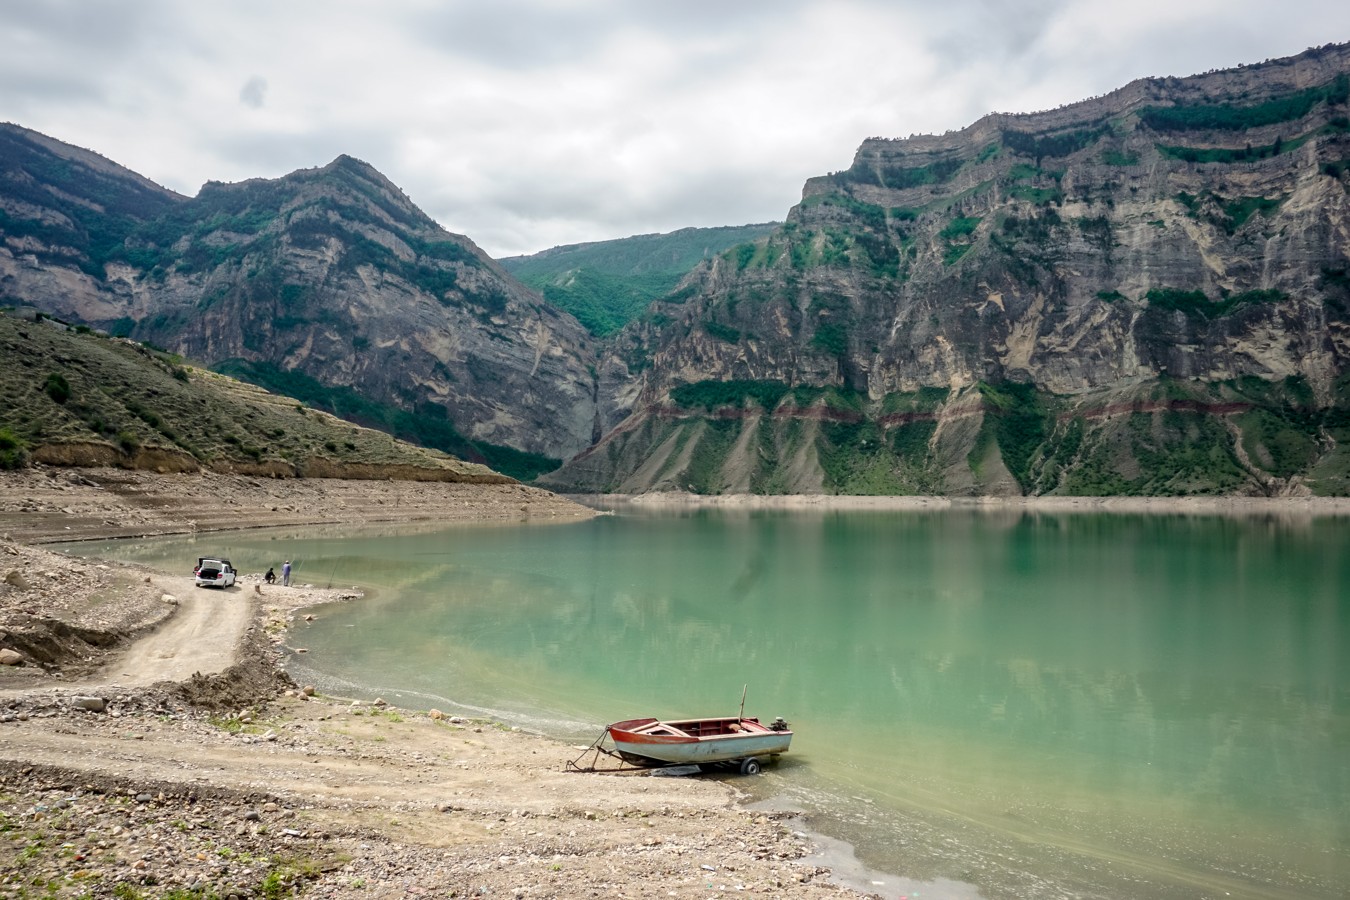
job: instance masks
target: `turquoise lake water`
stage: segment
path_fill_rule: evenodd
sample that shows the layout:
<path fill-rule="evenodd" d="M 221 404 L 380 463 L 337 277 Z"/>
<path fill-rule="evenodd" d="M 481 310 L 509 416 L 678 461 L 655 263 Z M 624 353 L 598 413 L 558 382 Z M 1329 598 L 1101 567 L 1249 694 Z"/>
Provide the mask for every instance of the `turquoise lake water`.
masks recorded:
<path fill-rule="evenodd" d="M 643 715 L 670 717 L 734 713 L 748 684 L 747 715 L 787 717 L 796 733 L 791 753 L 757 779 L 737 779 L 737 787 L 804 812 L 808 827 L 852 843 L 886 896 L 1332 898 L 1350 894 L 1350 520 L 948 510 L 937 512 L 633 511 L 581 523 L 332 533 L 278 530 L 80 546 L 77 552 L 141 561 L 185 572 L 202 553 L 224 553 L 245 573 L 293 559 L 298 583 L 369 588 L 366 600 L 325 608 L 292 634 L 294 675 L 328 692 L 491 716 L 585 744 L 608 722 Z"/>

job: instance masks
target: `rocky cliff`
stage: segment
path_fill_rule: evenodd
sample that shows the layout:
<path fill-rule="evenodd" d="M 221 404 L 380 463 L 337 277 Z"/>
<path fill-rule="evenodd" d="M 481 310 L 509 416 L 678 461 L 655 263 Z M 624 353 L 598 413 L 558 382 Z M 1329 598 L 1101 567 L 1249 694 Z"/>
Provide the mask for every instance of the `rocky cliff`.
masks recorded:
<path fill-rule="evenodd" d="M 503 447 L 539 457 L 565 458 L 593 442 L 595 427 L 594 349 L 584 328 L 511 278 L 465 237 L 445 232 L 372 167 L 349 157 L 273 180 L 206 184 L 195 199 L 173 194 L 98 156 L 8 124 L 0 128 L 0 299 L 162 346 L 209 365 L 221 365 L 277 388 L 296 382 L 348 390 L 353 398 L 397 409 L 446 434 L 455 451 L 471 458 L 521 462 Z"/>
<path fill-rule="evenodd" d="M 526 478 L 575 453 L 545 484 L 573 490 L 1001 494 L 1350 493 L 1350 45 L 1333 45 L 1286 59 L 1188 78 L 1143 79 L 1105 96 L 1044 113 L 987 116 L 959 133 L 865 141 L 847 169 L 810 180 L 781 228 L 718 255 L 603 344 L 487 259 L 467 238 L 442 231 L 376 170 L 350 157 L 274 180 L 206 185 L 195 199 L 174 194 L 98 156 L 14 126 L 0 126 L 0 299 L 151 342 L 322 405 L 437 439 L 435 444 Z"/>
<path fill-rule="evenodd" d="M 893 493 L 1346 493 L 1350 392 L 1345 371 L 1350 333 L 1350 45 L 1338 45 L 1267 63 L 1193 77 L 1141 80 L 1111 94 L 1045 113 L 987 116 L 959 133 L 864 142 L 848 169 L 810 180 L 782 229 L 720 256 L 618 337 L 599 368 L 606 438 L 549 478 L 549 484 L 576 489 Z"/>

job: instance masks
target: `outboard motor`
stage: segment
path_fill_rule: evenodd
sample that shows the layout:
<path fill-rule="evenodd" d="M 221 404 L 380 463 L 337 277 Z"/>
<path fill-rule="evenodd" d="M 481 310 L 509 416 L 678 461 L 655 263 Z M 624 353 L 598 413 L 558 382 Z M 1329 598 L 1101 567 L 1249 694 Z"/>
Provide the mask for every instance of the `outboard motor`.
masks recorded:
<path fill-rule="evenodd" d="M 774 731 L 784 731 L 788 730 L 788 723 L 780 716 L 775 718 L 769 727 Z"/>

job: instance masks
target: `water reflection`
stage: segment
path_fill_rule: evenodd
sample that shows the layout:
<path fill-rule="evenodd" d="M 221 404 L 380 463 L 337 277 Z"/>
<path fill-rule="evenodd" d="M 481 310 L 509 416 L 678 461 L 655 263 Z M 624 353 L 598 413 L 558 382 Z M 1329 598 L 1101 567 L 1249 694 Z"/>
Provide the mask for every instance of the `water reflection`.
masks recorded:
<path fill-rule="evenodd" d="M 920 878 L 974 881 L 986 896 L 1070 893 L 1165 897 L 1224 891 L 1234 896 L 1340 896 L 1350 892 L 1350 669 L 1349 524 L 1336 519 L 1229 518 L 1047 513 L 1013 510 L 910 513 L 682 509 L 617 516 L 568 525 L 367 532 L 356 539 L 294 531 L 275 541 L 256 534 L 230 536 L 232 559 L 270 560 L 284 546 L 303 581 L 374 585 L 371 599 L 325 611 L 303 634 L 307 663 L 334 681 L 456 700 L 568 731 L 634 715 L 719 713 L 735 707 L 742 684 L 750 684 L 749 712 L 790 717 L 798 733 L 789 764 L 762 783 L 795 797 L 857 845 L 866 864 Z M 117 549 L 116 556 L 191 554 L 162 541 Z"/>

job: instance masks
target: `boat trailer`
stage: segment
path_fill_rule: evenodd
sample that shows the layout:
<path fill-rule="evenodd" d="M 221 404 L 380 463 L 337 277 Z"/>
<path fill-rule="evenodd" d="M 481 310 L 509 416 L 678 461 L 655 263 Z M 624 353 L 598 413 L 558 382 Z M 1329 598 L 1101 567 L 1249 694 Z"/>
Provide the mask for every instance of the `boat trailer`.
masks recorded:
<path fill-rule="evenodd" d="M 650 767 L 642 767 L 631 764 L 615 750 L 604 746 L 605 739 L 609 736 L 609 729 L 607 725 L 592 744 L 583 750 L 579 756 L 565 764 L 565 771 L 572 772 L 603 774 L 637 774 Z M 612 768 L 600 768 L 600 761 L 602 756 L 618 761 L 618 765 Z M 589 764 L 583 766 L 582 762 L 587 756 L 591 757 Z"/>
<path fill-rule="evenodd" d="M 616 749 L 604 746 L 606 738 L 610 736 L 610 726 L 606 726 L 598 737 L 575 758 L 565 763 L 565 771 L 582 773 L 635 775 L 652 773 L 657 770 L 685 767 L 703 772 L 726 771 L 737 771 L 743 775 L 758 775 L 762 769 L 762 761 L 755 756 L 704 762 L 676 761 L 668 762 L 649 758 L 642 764 L 633 763 Z M 617 766 L 601 768 L 601 756 L 617 761 Z M 589 763 L 582 763 L 589 756 Z"/>

